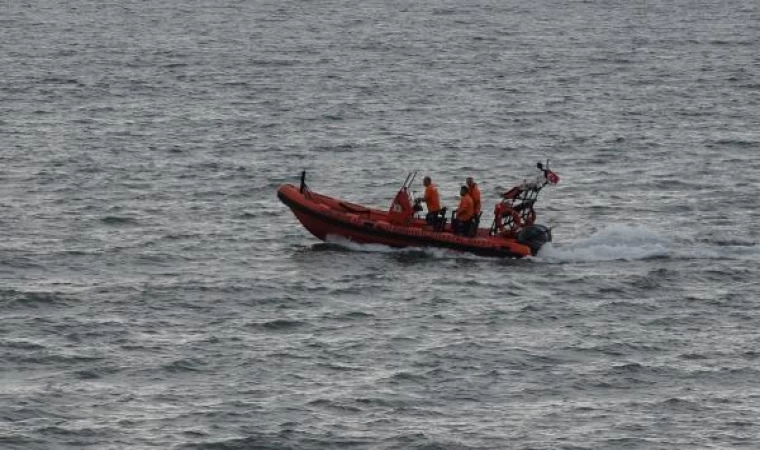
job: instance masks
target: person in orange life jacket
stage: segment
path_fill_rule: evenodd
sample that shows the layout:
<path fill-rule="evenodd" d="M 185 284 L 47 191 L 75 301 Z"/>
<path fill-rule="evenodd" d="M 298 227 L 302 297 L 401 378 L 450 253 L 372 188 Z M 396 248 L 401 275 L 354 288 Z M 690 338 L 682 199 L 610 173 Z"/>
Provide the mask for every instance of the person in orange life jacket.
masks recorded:
<path fill-rule="evenodd" d="M 471 221 L 475 215 L 474 205 L 472 197 L 469 195 L 469 191 L 466 186 L 462 186 L 460 190 L 460 204 L 456 211 L 456 218 L 452 222 L 452 228 L 455 234 L 460 235 L 465 234 Z"/>
<path fill-rule="evenodd" d="M 423 201 L 426 203 L 428 211 L 426 215 L 426 220 L 427 224 L 432 225 L 436 222 L 440 210 L 441 210 L 439 193 L 436 186 L 432 182 L 430 177 L 426 176 L 423 180 L 423 184 L 425 188 L 424 197 L 418 199 L 419 201 Z"/>
<path fill-rule="evenodd" d="M 466 184 L 468 188 L 469 193 L 473 201 L 475 214 L 476 215 L 481 213 L 481 205 L 482 207 L 481 198 L 481 193 L 478 186 L 474 181 L 473 177 L 468 177 L 466 180 Z"/>

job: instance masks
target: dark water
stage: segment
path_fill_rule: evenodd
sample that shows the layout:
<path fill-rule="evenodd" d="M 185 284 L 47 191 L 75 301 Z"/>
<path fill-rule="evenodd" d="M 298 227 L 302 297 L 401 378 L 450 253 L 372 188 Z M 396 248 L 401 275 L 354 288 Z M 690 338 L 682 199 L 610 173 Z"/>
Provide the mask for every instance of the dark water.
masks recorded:
<path fill-rule="evenodd" d="M 0 352 L 0 448 L 357 449 L 636 449 L 757 448 L 760 434 L 760 228 L 760 4 L 754 1 L 656 1 L 412 2 L 280 1 L 52 2 L 6 2 L 0 9 Z M 277 187 L 307 168 L 313 189 L 370 205 L 386 206 L 410 167 L 432 175 L 450 206 L 465 176 L 479 179 L 488 212 L 500 191 L 528 176 L 536 161 L 549 158 L 563 181 L 542 198 L 539 219 L 554 226 L 555 243 L 530 260 L 498 260 L 437 251 L 396 251 L 374 246 L 321 244 L 307 234 L 274 195 Z"/>

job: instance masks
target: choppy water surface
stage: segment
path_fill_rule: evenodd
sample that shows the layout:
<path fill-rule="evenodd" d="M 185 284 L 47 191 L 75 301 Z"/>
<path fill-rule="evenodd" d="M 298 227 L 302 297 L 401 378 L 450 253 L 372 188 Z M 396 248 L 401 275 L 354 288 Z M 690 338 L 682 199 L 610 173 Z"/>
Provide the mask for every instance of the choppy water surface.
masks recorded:
<path fill-rule="evenodd" d="M 759 188 L 760 182 L 760 4 L 754 1 L 594 2 L 344 2 L 196 1 L 188 2 L 9 2 L 0 16 L 0 226 L 0 448 L 162 448 L 195 449 L 413 448 L 636 449 L 756 448 L 760 429 Z M 548 158 L 563 181 L 543 193 L 539 219 L 554 226 L 555 243 L 529 260 L 496 260 L 440 251 L 398 250 L 340 242 L 317 243 L 276 199 L 275 189 L 307 169 L 314 190 L 362 203 L 386 206 L 409 167 L 433 176 L 449 206 L 466 175 L 479 179 L 488 211 L 500 192 L 530 174 L 536 161 Z"/>

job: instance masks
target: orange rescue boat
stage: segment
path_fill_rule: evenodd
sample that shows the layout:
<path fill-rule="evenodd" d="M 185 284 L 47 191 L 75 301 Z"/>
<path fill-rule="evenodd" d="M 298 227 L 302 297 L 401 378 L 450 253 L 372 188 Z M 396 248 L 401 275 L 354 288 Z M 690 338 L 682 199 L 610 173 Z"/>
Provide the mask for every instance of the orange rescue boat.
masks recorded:
<path fill-rule="evenodd" d="M 480 216 L 476 217 L 465 229 L 464 234 L 455 234 L 451 225 L 447 223 L 445 208 L 432 225 L 414 215 L 421 210 L 418 202 L 413 202 L 409 190 L 416 173 L 409 174 L 393 201 L 388 211 L 370 208 L 313 192 L 305 183 L 305 172 L 302 171 L 300 187 L 289 184 L 281 186 L 278 191 L 278 198 L 291 209 L 303 226 L 317 238 L 324 241 L 329 236 L 339 236 L 357 243 L 381 244 L 396 248 L 413 247 L 434 247 L 473 253 L 478 255 L 516 258 L 535 255 L 545 243 L 551 241 L 551 230 L 546 226 L 535 224 L 536 216 L 534 205 L 540 190 L 548 184 L 555 184 L 560 180 L 556 174 L 538 163 L 543 176 L 534 182 L 525 182 L 505 192 L 494 210 L 494 219 L 490 228 L 479 228 Z"/>

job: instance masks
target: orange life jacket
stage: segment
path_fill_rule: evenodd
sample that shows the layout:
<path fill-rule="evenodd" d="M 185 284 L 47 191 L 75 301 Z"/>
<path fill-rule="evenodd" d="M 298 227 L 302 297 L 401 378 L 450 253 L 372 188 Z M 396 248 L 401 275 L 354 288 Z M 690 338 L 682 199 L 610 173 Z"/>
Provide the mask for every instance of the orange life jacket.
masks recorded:
<path fill-rule="evenodd" d="M 468 194 L 466 194 L 461 197 L 459 206 L 457 210 L 456 218 L 461 221 L 468 221 L 472 219 L 475 214 L 474 206 L 472 197 Z"/>
<path fill-rule="evenodd" d="M 440 204 L 440 200 L 438 190 L 434 184 L 430 183 L 425 189 L 424 198 L 427 205 L 428 212 L 436 212 L 441 209 Z"/>
<path fill-rule="evenodd" d="M 477 184 L 473 184 L 469 189 L 469 193 L 473 201 L 475 214 L 481 213 L 481 193 Z"/>

